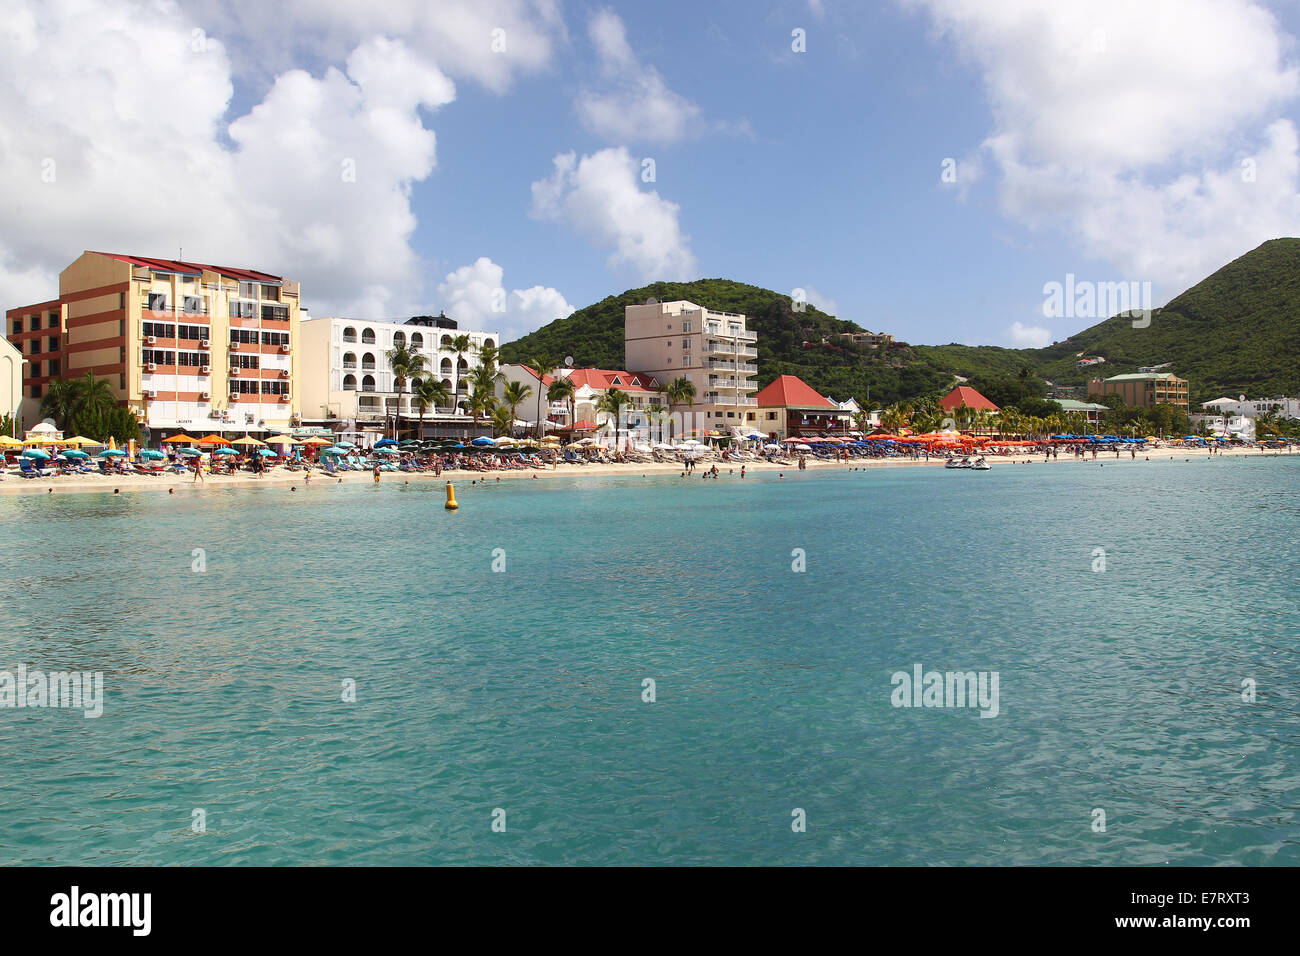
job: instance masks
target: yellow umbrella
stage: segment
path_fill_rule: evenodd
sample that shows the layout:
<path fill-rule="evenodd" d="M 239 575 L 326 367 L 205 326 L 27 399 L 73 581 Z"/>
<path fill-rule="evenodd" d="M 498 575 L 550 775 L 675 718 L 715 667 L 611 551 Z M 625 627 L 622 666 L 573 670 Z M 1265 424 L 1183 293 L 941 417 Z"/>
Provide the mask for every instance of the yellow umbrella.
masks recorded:
<path fill-rule="evenodd" d="M 39 437 L 30 437 L 22 441 L 23 445 L 37 446 L 42 445 L 53 445 L 58 443 L 57 441 L 52 439 Z"/>
<path fill-rule="evenodd" d="M 60 444 L 77 446 L 86 445 L 91 445 L 98 446 L 104 443 L 80 436 L 74 436 L 74 437 L 62 439 Z"/>
<path fill-rule="evenodd" d="M 11 447 L 21 447 L 25 444 L 23 441 L 6 435 L 0 435 L 0 445 Z"/>
<path fill-rule="evenodd" d="M 109 450 L 116 450 L 117 446 L 116 447 L 115 437 L 111 435 L 110 436 L 108 447 Z"/>
<path fill-rule="evenodd" d="M 288 435 L 276 435 L 269 438 L 266 443 L 269 444 L 295 445 L 303 443 Z"/>
<path fill-rule="evenodd" d="M 333 442 L 329 440 L 316 437 L 312 437 L 310 438 L 304 439 L 299 442 L 300 444 L 315 445 L 333 445 Z"/>
<path fill-rule="evenodd" d="M 231 444 L 235 445 L 254 446 L 261 446 L 266 444 L 249 436 L 245 436 L 242 438 L 234 440 Z"/>

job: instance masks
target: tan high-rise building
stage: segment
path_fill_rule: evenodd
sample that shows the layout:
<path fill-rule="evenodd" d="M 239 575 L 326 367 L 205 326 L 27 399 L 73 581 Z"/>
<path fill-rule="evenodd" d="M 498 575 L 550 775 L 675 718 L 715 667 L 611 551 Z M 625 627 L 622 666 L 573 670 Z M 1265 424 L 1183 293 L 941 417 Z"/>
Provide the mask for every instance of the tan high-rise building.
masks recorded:
<path fill-rule="evenodd" d="M 651 375 L 664 386 L 682 376 L 694 383 L 696 393 L 693 406 L 673 406 L 673 414 L 693 413 L 696 430 L 717 430 L 729 435 L 732 428 L 750 431 L 757 425 L 756 334 L 746 328 L 745 315 L 712 311 L 685 300 L 625 307 L 625 339 L 627 370 Z"/>
<path fill-rule="evenodd" d="M 152 445 L 176 431 L 275 432 L 298 421 L 298 370 L 299 283 L 254 270 L 98 252 L 86 252 L 60 273 L 59 299 L 6 311 L 6 336 L 26 357 L 23 381 L 23 420 L 28 426 L 38 420 L 41 399 L 52 378 L 76 379 L 88 372 L 108 381 L 116 397 L 135 412 Z"/>

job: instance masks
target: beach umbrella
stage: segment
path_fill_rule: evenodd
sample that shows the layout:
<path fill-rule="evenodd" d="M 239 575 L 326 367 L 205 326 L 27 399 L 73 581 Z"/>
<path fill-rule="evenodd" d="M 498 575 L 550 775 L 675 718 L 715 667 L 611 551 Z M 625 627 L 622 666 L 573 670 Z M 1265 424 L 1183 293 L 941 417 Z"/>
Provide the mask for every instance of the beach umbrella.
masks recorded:
<path fill-rule="evenodd" d="M 301 440 L 299 444 L 322 446 L 328 446 L 332 444 L 330 440 L 314 436 L 309 438 Z"/>
<path fill-rule="evenodd" d="M 321 449 L 321 454 L 325 455 L 338 456 L 345 455 L 348 453 L 348 449 L 338 446 L 332 446 Z"/>
<path fill-rule="evenodd" d="M 493 446 L 495 443 L 493 439 L 481 436 L 472 440 L 471 445 L 479 447 L 486 447 Z"/>
<path fill-rule="evenodd" d="M 244 436 L 231 442 L 232 445 L 249 446 L 263 446 L 264 443 L 248 436 Z"/>
<path fill-rule="evenodd" d="M 163 452 L 152 449 L 146 449 L 140 452 L 140 457 L 144 459 L 153 460 L 161 460 L 166 458 Z"/>
<path fill-rule="evenodd" d="M 193 443 L 199 445 L 228 445 L 230 441 L 221 436 L 216 434 L 211 434 Z"/>
<path fill-rule="evenodd" d="M 212 454 L 217 455 L 237 455 L 241 453 L 237 449 L 230 447 L 215 448 Z"/>
<path fill-rule="evenodd" d="M 177 454 L 188 456 L 200 456 L 204 453 L 196 447 L 186 447 L 178 450 Z"/>
<path fill-rule="evenodd" d="M 375 452 L 379 454 L 390 455 L 396 455 L 401 454 L 400 450 L 394 447 L 388 446 L 383 447 L 376 447 Z"/>
<path fill-rule="evenodd" d="M 398 443 L 394 440 L 385 438 L 375 443 L 373 447 L 376 449 L 384 447 L 394 446 Z"/>
<path fill-rule="evenodd" d="M 43 450 L 35 448 L 31 448 L 23 452 L 21 457 L 34 459 L 49 460 L 51 457 L 49 453 Z"/>
<path fill-rule="evenodd" d="M 808 451 L 812 450 L 810 446 L 806 444 L 799 444 L 795 446 L 795 450 L 804 451 Z"/>
<path fill-rule="evenodd" d="M 260 455 L 264 457 L 279 457 L 277 453 L 268 448 L 259 448 L 257 452 Z"/>
<path fill-rule="evenodd" d="M 37 437 L 30 437 L 23 440 L 22 443 L 25 446 L 30 446 L 53 445 L 59 443 L 55 440 L 39 436 Z"/>
<path fill-rule="evenodd" d="M 78 449 L 69 449 L 62 453 L 64 457 L 75 459 L 86 459 L 90 457 L 87 453 Z"/>
<path fill-rule="evenodd" d="M 182 433 L 163 439 L 161 443 L 193 445 L 200 440 Z"/>
<path fill-rule="evenodd" d="M 23 447 L 23 441 L 6 435 L 0 435 L 0 446 L 9 447 Z"/>
<path fill-rule="evenodd" d="M 101 452 L 98 457 L 104 458 L 115 457 L 125 457 L 127 452 L 114 448 L 110 448 Z"/>
<path fill-rule="evenodd" d="M 72 436 L 74 437 L 62 439 L 60 444 L 71 446 L 81 446 L 85 445 L 100 446 L 104 443 L 81 436 Z"/>

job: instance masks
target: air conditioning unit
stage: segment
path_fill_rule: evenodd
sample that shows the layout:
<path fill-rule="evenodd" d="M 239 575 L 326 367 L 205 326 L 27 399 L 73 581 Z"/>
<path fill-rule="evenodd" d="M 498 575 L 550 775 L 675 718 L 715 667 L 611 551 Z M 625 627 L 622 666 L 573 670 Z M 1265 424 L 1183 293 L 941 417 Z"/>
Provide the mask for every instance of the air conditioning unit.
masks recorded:
<path fill-rule="evenodd" d="M 206 391 L 202 391 L 200 394 L 201 399 L 206 400 L 210 399 L 210 392 Z"/>
<path fill-rule="evenodd" d="M 280 375 L 282 378 L 286 378 L 290 377 L 290 369 L 280 369 Z"/>
<path fill-rule="evenodd" d="M 240 374 L 240 368 L 237 366 L 230 368 L 229 372 L 230 376 L 234 377 L 238 377 Z"/>
<path fill-rule="evenodd" d="M 210 350 L 210 340 L 201 340 L 199 343 L 199 348 L 203 350 Z"/>
<path fill-rule="evenodd" d="M 144 394 L 145 399 L 155 399 L 157 396 L 157 392 L 154 390 L 144 390 L 143 394 Z"/>
<path fill-rule="evenodd" d="M 288 403 L 290 400 L 290 396 L 287 394 L 281 394 L 279 398 L 281 403 Z"/>
<path fill-rule="evenodd" d="M 229 395 L 229 401 L 234 402 L 240 400 L 240 394 L 236 392 L 231 392 Z"/>
<path fill-rule="evenodd" d="M 290 345 L 286 343 L 280 346 L 281 352 L 286 354 L 290 353 L 291 349 Z"/>
<path fill-rule="evenodd" d="M 232 341 L 229 346 L 230 351 L 238 351 L 240 348 L 240 343 L 237 341 Z"/>
<path fill-rule="evenodd" d="M 146 342 L 148 345 L 152 345 L 156 344 L 157 340 L 156 336 L 150 335 L 146 337 Z"/>
<path fill-rule="evenodd" d="M 211 367 L 206 365 L 200 367 L 200 375 L 206 376 L 211 374 Z"/>
<path fill-rule="evenodd" d="M 146 366 L 147 371 L 153 372 L 157 370 L 157 364 L 153 362 L 149 362 Z"/>

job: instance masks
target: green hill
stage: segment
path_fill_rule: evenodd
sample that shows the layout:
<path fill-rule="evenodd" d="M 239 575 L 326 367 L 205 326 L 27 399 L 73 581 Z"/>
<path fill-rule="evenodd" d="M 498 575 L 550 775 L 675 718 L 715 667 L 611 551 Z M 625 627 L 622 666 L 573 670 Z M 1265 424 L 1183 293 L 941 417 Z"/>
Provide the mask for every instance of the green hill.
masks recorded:
<path fill-rule="evenodd" d="M 653 297 L 663 301 L 686 299 L 714 310 L 744 313 L 758 336 L 758 382 L 761 387 L 780 374 L 794 374 L 825 395 L 887 403 L 941 393 L 951 387 L 954 374 L 967 378 L 979 389 L 1004 395 L 1034 390 L 1040 377 L 1061 385 L 1083 385 L 1089 378 L 1130 372 L 1141 366 L 1170 363 L 1169 370 L 1191 382 L 1192 405 L 1224 395 L 1246 394 L 1257 397 L 1300 394 L 1300 238 L 1274 239 L 1228 264 L 1154 312 L 1148 328 L 1133 328 L 1130 316 L 1115 316 L 1043 349 L 1009 349 L 992 346 L 912 346 L 902 343 L 875 350 L 840 339 L 840 333 L 864 331 L 854 323 L 834 318 L 810 306 L 797 313 L 787 295 L 725 279 L 653 284 L 604 299 L 502 347 L 503 361 L 525 361 L 538 354 L 559 361 L 571 355 L 576 366 L 623 367 L 623 308 Z M 1105 365 L 1076 369 L 1078 354 L 1105 356 Z"/>

